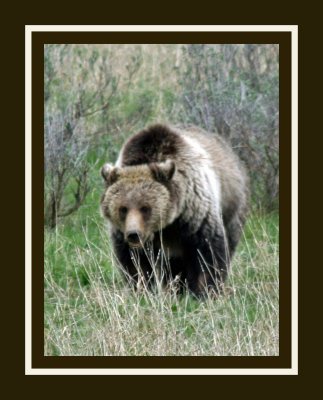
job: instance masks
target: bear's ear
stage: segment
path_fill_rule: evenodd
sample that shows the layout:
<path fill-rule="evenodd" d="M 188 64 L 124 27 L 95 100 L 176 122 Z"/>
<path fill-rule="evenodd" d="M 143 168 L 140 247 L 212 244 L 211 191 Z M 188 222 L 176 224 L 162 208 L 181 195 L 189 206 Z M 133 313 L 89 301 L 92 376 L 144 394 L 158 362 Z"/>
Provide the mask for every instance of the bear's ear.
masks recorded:
<path fill-rule="evenodd" d="M 112 164 L 107 163 L 102 167 L 101 172 L 101 174 L 105 181 L 107 185 L 108 186 L 109 186 L 116 182 L 118 178 L 118 168 L 113 166 Z"/>
<path fill-rule="evenodd" d="M 160 182 L 163 183 L 167 182 L 171 180 L 175 172 L 175 162 L 169 159 L 164 162 L 158 163 L 154 163 L 150 164 L 150 168 L 155 179 Z"/>

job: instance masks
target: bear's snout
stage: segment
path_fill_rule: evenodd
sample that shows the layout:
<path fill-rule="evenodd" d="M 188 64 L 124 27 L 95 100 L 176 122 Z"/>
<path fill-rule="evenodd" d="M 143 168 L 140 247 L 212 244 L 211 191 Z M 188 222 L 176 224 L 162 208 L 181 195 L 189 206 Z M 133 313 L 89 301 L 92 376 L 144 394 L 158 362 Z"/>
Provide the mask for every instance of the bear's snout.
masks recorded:
<path fill-rule="evenodd" d="M 143 219 L 139 211 L 135 209 L 130 209 L 126 218 L 125 225 L 125 238 L 128 243 L 131 247 L 140 247 L 144 240 L 144 224 Z"/>
<path fill-rule="evenodd" d="M 128 241 L 129 245 L 134 246 L 140 246 L 141 242 L 141 238 L 140 234 L 136 231 L 131 231 L 126 233 L 126 240 Z"/>

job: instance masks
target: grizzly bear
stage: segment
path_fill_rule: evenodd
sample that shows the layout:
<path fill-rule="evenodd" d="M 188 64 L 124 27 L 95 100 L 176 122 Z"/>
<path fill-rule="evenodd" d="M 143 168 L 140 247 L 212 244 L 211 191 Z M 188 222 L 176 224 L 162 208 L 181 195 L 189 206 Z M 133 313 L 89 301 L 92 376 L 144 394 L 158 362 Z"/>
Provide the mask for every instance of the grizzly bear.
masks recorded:
<path fill-rule="evenodd" d="M 103 215 L 109 222 L 114 252 L 126 276 L 137 286 L 142 282 L 151 288 L 157 274 L 165 285 L 174 281 L 181 292 L 186 288 L 195 295 L 200 296 L 210 291 L 219 292 L 228 273 L 231 258 L 239 240 L 245 219 L 248 193 L 247 177 L 242 164 L 226 142 L 215 134 L 210 134 L 194 127 L 183 129 L 157 124 L 139 132 L 128 139 L 122 148 L 115 166 L 106 163 L 102 168 L 101 173 L 105 181 L 105 191 L 101 200 L 101 210 Z"/>

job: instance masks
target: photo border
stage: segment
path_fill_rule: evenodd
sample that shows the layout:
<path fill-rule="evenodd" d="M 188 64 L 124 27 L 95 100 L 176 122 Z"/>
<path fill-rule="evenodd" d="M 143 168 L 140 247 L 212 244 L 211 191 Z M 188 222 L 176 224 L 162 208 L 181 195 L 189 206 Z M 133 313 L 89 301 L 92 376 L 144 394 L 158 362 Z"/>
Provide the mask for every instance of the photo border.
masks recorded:
<path fill-rule="evenodd" d="M 178 374 L 185 375 L 240 375 L 297 374 L 297 252 L 297 198 L 297 26 L 146 26 L 26 26 L 25 36 L 26 42 L 26 216 L 26 319 L 25 333 L 26 357 L 25 373 L 33 375 L 49 374 L 98 375 L 102 374 L 113 375 L 139 374 L 148 375 Z M 252 357 L 189 357 L 95 357 L 66 357 L 44 356 L 44 333 L 43 248 L 44 244 L 43 215 L 38 211 L 43 209 L 43 143 L 44 110 L 43 93 L 44 77 L 43 47 L 46 43 L 278 43 L 280 47 L 280 64 L 279 68 L 280 88 L 280 224 L 280 291 L 280 315 L 280 356 Z M 293 261 L 291 257 L 291 212 L 293 216 Z M 291 181 L 293 193 L 293 206 L 291 202 Z M 293 162 L 293 177 L 291 173 L 291 162 Z"/>

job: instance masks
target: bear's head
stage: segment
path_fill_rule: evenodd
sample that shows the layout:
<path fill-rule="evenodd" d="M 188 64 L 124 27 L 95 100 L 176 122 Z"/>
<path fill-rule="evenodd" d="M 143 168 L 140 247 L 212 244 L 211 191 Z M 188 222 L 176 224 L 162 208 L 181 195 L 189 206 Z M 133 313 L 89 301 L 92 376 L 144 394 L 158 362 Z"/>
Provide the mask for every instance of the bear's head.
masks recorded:
<path fill-rule="evenodd" d="M 177 207 L 172 198 L 171 191 L 172 182 L 175 171 L 175 163 L 169 159 L 164 162 L 138 165 L 134 166 L 116 167 L 106 163 L 102 168 L 101 173 L 105 181 L 106 188 L 101 200 L 101 208 L 103 216 L 108 219 L 113 226 L 123 233 L 125 239 L 131 248 L 140 248 L 148 241 L 153 240 L 154 234 L 167 226 L 174 220 L 177 211 Z"/>

